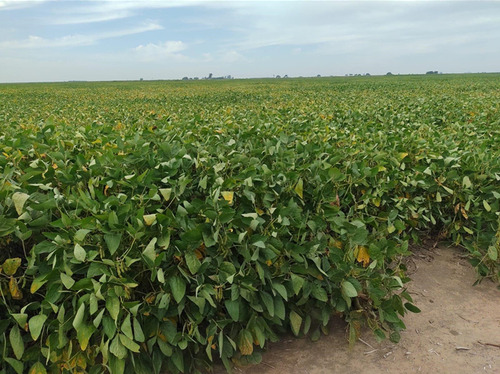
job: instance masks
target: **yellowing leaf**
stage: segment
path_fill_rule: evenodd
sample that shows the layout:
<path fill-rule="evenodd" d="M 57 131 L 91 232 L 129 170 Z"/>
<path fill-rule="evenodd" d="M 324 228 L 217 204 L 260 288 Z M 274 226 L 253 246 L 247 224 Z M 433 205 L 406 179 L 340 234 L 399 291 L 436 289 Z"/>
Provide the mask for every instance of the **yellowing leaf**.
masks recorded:
<path fill-rule="evenodd" d="M 40 277 L 35 278 L 32 283 L 30 288 L 30 292 L 33 294 L 41 287 L 47 282 L 47 280 L 43 280 L 44 276 L 40 276 Z"/>
<path fill-rule="evenodd" d="M 21 258 L 10 258 L 5 260 L 4 264 L 2 266 L 4 273 L 9 276 L 14 275 L 21 264 Z"/>
<path fill-rule="evenodd" d="M 42 363 L 38 362 L 31 367 L 28 373 L 29 374 L 47 374 L 47 372 L 45 368 Z"/>
<path fill-rule="evenodd" d="M 363 267 L 367 267 L 368 266 L 370 261 L 370 257 L 367 250 L 367 247 L 363 246 L 359 246 L 358 248 L 357 255 L 357 261 L 363 264 Z"/>
<path fill-rule="evenodd" d="M 12 199 L 13 202 L 18 215 L 22 215 L 23 209 L 25 203 L 29 197 L 29 194 L 17 192 L 13 194 Z"/>
<path fill-rule="evenodd" d="M 9 285 L 9 291 L 13 299 L 19 300 L 22 299 L 23 295 L 21 290 L 19 289 L 18 284 L 15 278 L 11 277 L 10 276 Z"/>
<path fill-rule="evenodd" d="M 144 215 L 143 217 L 144 221 L 147 226 L 151 226 L 156 220 L 156 214 L 151 214 L 147 215 Z"/>
<path fill-rule="evenodd" d="M 408 157 L 408 153 L 406 152 L 401 152 L 403 153 L 398 153 L 397 156 L 400 161 L 404 159 L 407 155 Z"/>
<path fill-rule="evenodd" d="M 163 197 L 166 201 L 170 200 L 170 198 L 172 190 L 171 188 L 165 188 L 163 189 L 159 189 L 159 191 Z"/>
<path fill-rule="evenodd" d="M 299 196 L 302 200 L 303 198 L 303 180 L 304 179 L 300 178 L 295 187 L 294 190 Z"/>
<path fill-rule="evenodd" d="M 221 194 L 224 199 L 225 200 L 231 205 L 233 203 L 234 193 L 233 191 L 222 191 Z"/>

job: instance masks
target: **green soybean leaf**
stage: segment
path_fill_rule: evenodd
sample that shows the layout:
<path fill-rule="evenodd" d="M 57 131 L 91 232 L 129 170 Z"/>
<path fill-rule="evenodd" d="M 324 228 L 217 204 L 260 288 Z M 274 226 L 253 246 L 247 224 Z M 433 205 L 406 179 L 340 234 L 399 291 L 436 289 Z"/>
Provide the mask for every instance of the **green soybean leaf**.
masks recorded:
<path fill-rule="evenodd" d="M 260 294 L 261 300 L 262 298 L 263 303 L 268 311 L 270 316 L 273 317 L 274 317 L 275 312 L 274 307 L 274 300 L 272 296 L 266 292 L 265 291 L 261 291 Z"/>
<path fill-rule="evenodd" d="M 191 274 L 196 274 L 199 269 L 201 265 L 201 263 L 193 252 L 187 252 L 185 255 L 186 263 Z"/>
<path fill-rule="evenodd" d="M 273 288 L 280 294 L 282 298 L 286 301 L 288 300 L 288 297 L 287 292 L 285 286 L 279 283 L 275 282 L 273 282 Z"/>
<path fill-rule="evenodd" d="M 404 304 L 405 308 L 410 311 L 414 313 L 419 313 L 422 311 L 419 308 L 412 304 L 408 302 Z"/>
<path fill-rule="evenodd" d="M 358 295 L 356 290 L 354 286 L 349 281 L 345 281 L 345 279 L 341 284 L 341 288 L 343 293 L 348 297 L 352 298 L 353 297 L 357 297 Z"/>
<path fill-rule="evenodd" d="M 133 336 L 132 327 L 130 315 L 127 315 L 124 319 L 124 320 L 121 326 L 121 332 L 127 336 L 128 338 L 133 339 Z"/>
<path fill-rule="evenodd" d="M 4 359 L 14 370 L 17 374 L 23 374 L 24 366 L 22 362 L 9 357 L 5 357 Z"/>
<path fill-rule="evenodd" d="M 85 261 L 87 253 L 86 252 L 84 248 L 77 243 L 74 248 L 74 256 L 78 261 L 83 262 Z"/>
<path fill-rule="evenodd" d="M 60 278 L 63 284 L 67 289 L 71 289 L 71 288 L 75 283 L 75 281 L 71 277 L 64 273 L 60 273 Z"/>
<path fill-rule="evenodd" d="M 121 241 L 122 235 L 123 234 L 106 234 L 105 236 L 104 234 L 104 239 L 110 253 L 112 255 L 115 253 L 119 246 Z"/>
<path fill-rule="evenodd" d="M 28 323 L 30 333 L 33 340 L 36 341 L 40 335 L 44 324 L 48 316 L 44 315 L 37 315 L 30 318 L 30 319 Z"/>
<path fill-rule="evenodd" d="M 13 350 L 14 354 L 19 361 L 22 357 L 24 352 L 24 343 L 18 326 L 14 325 L 11 329 L 10 333 L 9 334 L 9 338 L 10 344 Z"/>
<path fill-rule="evenodd" d="M 486 211 L 489 212 L 491 211 L 491 207 L 487 201 L 485 200 L 483 200 L 483 205 Z"/>
<path fill-rule="evenodd" d="M 78 331 L 83 321 L 85 310 L 85 303 L 81 303 L 81 304 L 76 314 L 72 324 L 76 331 Z"/>
<path fill-rule="evenodd" d="M 302 323 L 302 317 L 294 311 L 292 310 L 290 313 L 290 325 L 293 333 L 297 336 L 299 335 Z"/>
<path fill-rule="evenodd" d="M 156 260 L 155 246 L 157 239 L 155 236 L 148 244 L 142 254 L 143 254 L 144 257 L 149 260 L 151 264 L 154 264 L 155 258 Z"/>
<path fill-rule="evenodd" d="M 140 342 L 144 342 L 145 341 L 145 337 L 141 326 L 138 320 L 134 316 L 133 321 L 134 337 L 136 341 Z"/>
<path fill-rule="evenodd" d="M 305 281 L 304 278 L 292 273 L 291 275 L 292 285 L 295 295 L 298 295 L 303 286 Z"/>
<path fill-rule="evenodd" d="M 125 347 L 131 351 L 136 353 L 139 352 L 140 348 L 140 346 L 131 339 L 128 337 L 122 334 L 119 334 L 120 341 L 123 345 Z"/>
<path fill-rule="evenodd" d="M 496 247 L 494 246 L 489 246 L 488 248 L 488 252 L 487 252 L 489 257 L 492 261 L 496 261 L 498 258 L 498 252 Z"/>
<path fill-rule="evenodd" d="M 120 303 L 119 299 L 115 296 L 109 296 L 107 297 L 106 298 L 106 308 L 108 311 L 112 319 L 116 321 L 117 320 L 120 309 Z"/>
<path fill-rule="evenodd" d="M 228 312 L 230 316 L 235 322 L 239 321 L 239 301 L 225 300 L 225 305 Z"/>
<path fill-rule="evenodd" d="M 119 335 L 124 336 L 120 334 L 117 334 L 112 341 L 109 347 L 109 351 L 115 356 L 119 359 L 122 360 L 126 357 L 128 352 L 124 345 L 121 342 Z"/>
<path fill-rule="evenodd" d="M 178 304 L 183 298 L 185 294 L 186 289 L 186 285 L 185 281 L 180 277 L 178 276 L 174 276 L 169 278 L 169 283 L 172 293 L 173 297 Z"/>

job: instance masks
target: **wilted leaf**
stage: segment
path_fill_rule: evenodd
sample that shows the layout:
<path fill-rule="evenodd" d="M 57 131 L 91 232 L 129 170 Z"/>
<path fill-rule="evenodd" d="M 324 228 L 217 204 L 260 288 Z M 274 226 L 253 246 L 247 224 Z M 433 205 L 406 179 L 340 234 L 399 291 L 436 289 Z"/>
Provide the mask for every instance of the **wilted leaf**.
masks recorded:
<path fill-rule="evenodd" d="M 364 267 L 367 267 L 369 265 L 370 259 L 370 258 L 367 247 L 363 246 L 359 246 L 358 248 L 357 255 L 356 257 L 358 262 L 362 263 Z"/>
<path fill-rule="evenodd" d="M 238 336 L 238 347 L 240 351 L 243 356 L 250 355 L 253 353 L 253 338 L 251 332 L 245 329 L 244 329 L 242 330 L 241 330 Z"/>
<path fill-rule="evenodd" d="M 9 291 L 13 299 L 19 300 L 22 299 L 23 295 L 21 290 L 19 288 L 17 281 L 14 277 L 11 276 L 9 282 Z"/>

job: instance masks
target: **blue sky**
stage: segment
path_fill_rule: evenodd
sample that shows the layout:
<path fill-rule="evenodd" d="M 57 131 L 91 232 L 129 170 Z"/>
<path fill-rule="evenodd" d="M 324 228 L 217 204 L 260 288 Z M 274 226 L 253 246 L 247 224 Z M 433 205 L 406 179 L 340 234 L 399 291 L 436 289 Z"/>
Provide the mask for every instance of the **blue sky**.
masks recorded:
<path fill-rule="evenodd" d="M 448 72 L 483 72 L 500 71 L 500 2 L 472 1 L 203 1 L 120 0 L 96 1 L 52 1 L 0 0 L 0 82 L 143 79 L 179 79 L 185 76 L 230 75 L 243 78 L 279 75 L 299 76 L 324 75 L 406 73 L 424 73 L 429 70 Z"/>

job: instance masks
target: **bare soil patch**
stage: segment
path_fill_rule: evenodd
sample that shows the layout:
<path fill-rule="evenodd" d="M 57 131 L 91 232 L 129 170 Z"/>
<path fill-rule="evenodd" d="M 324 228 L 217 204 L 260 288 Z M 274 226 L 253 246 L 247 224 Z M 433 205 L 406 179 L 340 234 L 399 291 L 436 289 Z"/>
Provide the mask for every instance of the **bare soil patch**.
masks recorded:
<path fill-rule="evenodd" d="M 408 287 L 416 304 L 423 312 L 417 314 L 409 313 L 404 319 L 407 330 L 402 332 L 400 344 L 394 344 L 388 341 L 378 343 L 368 330 L 351 350 L 347 343 L 345 323 L 339 320 L 333 321 L 330 327 L 330 334 L 321 338 L 319 342 L 312 342 L 307 338 L 299 339 L 288 337 L 277 343 L 270 344 L 263 356 L 262 364 L 246 368 L 236 368 L 234 372 L 245 374 L 271 374 L 300 373 L 309 374 L 344 373 L 473 373 L 500 373 L 500 292 L 495 283 L 487 280 L 476 286 L 472 286 L 476 278 L 474 270 L 460 255 L 460 251 L 455 248 L 421 248 L 411 257 L 409 265 L 412 281 Z"/>

